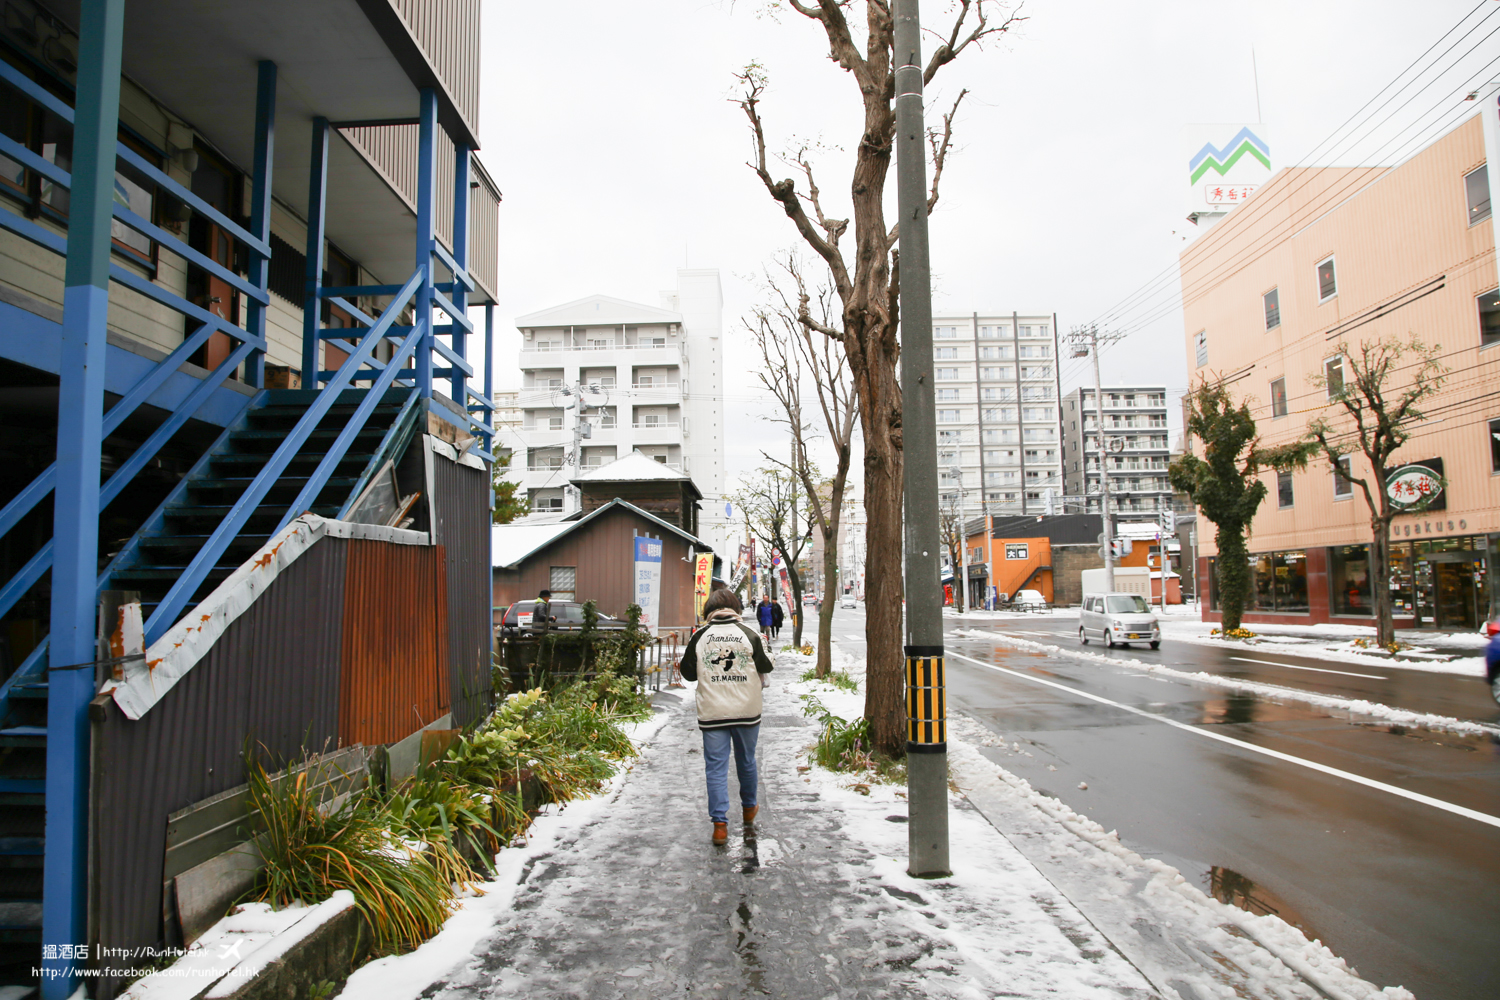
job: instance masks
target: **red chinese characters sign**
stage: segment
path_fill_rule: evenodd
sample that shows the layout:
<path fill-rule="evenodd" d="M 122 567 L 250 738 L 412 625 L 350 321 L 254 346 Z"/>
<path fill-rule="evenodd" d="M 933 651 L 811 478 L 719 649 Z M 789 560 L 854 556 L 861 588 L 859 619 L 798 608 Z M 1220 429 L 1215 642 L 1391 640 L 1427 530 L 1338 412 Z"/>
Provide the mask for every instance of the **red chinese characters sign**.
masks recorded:
<path fill-rule="evenodd" d="M 1441 458 L 1401 466 L 1390 473 L 1386 481 L 1387 494 L 1393 505 L 1399 511 L 1415 510 L 1430 511 L 1443 510 L 1446 506 Z"/>

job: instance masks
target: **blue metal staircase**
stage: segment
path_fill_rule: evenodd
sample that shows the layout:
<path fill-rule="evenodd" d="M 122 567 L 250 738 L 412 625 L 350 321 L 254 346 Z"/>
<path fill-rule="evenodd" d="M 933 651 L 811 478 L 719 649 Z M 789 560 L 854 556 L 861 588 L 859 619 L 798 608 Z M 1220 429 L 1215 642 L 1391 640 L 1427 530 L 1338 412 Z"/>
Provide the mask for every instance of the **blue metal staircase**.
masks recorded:
<path fill-rule="evenodd" d="M 389 458 L 397 461 L 414 435 L 423 410 L 417 388 L 347 389 L 336 394 L 307 390 L 263 390 L 186 475 L 98 578 L 99 590 L 139 591 L 145 619 L 157 621 L 153 640 L 259 549 L 287 521 L 304 511 L 289 507 L 309 492 L 314 499 L 303 510 L 333 518 L 344 512 Z M 44 789 L 48 685 L 45 641 L 0 688 L 0 983 L 25 983 L 36 960 L 41 933 L 45 800 Z M 185 588 L 188 570 L 201 559 L 216 530 L 237 518 L 240 527 Z M 252 504 L 246 497 L 272 464 L 283 466 Z M 177 610 L 162 603 L 175 590 L 184 595 Z M 343 439 L 349 444 L 340 452 L 334 447 Z"/>

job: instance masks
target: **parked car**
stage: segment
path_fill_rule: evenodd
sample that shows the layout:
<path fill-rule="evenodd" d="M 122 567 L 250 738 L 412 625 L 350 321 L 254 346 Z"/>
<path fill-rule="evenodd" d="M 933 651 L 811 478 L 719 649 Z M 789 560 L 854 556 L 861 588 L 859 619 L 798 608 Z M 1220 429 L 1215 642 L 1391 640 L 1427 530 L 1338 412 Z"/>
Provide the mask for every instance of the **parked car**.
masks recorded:
<path fill-rule="evenodd" d="M 857 608 L 857 599 L 851 594 L 844 594 L 840 600 L 840 608 L 853 609 Z"/>
<path fill-rule="evenodd" d="M 533 621 L 537 600 L 527 600 L 513 603 L 506 610 L 497 629 L 497 635 L 503 638 L 539 633 L 541 629 L 535 626 Z M 584 625 L 583 605 L 577 602 L 553 600 L 551 604 L 551 618 L 550 629 L 558 631 L 579 631 Z M 600 612 L 596 627 L 600 629 L 625 629 L 628 623 Z"/>
<path fill-rule="evenodd" d="M 1079 639 L 1086 646 L 1095 635 L 1109 648 L 1119 645 L 1129 646 L 1131 642 L 1147 642 L 1153 650 L 1160 647 L 1161 635 L 1159 622 L 1143 596 L 1137 594 L 1121 593 L 1085 594 L 1080 611 Z"/>
<path fill-rule="evenodd" d="M 1047 604 L 1044 596 L 1040 591 L 1032 589 L 1024 589 L 1016 592 L 1011 601 L 1011 607 L 1016 610 L 1046 610 Z"/>

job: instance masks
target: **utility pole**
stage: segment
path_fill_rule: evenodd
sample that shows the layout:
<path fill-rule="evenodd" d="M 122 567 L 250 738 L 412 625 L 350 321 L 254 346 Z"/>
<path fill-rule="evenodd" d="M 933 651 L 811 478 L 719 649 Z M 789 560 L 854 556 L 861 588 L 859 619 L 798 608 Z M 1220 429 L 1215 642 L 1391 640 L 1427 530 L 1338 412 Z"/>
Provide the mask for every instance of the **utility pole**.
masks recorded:
<path fill-rule="evenodd" d="M 965 497 L 961 479 L 961 468 L 955 467 L 955 474 L 959 482 L 957 497 L 957 527 L 960 544 L 960 567 L 961 571 L 960 584 L 954 591 L 960 595 L 960 606 L 956 609 L 961 613 L 969 609 L 969 596 L 967 588 L 968 572 L 967 537 L 964 504 Z"/>
<path fill-rule="evenodd" d="M 904 440 L 906 659 L 908 731 L 909 874 L 915 877 L 943 877 L 951 874 L 949 859 L 945 680 L 939 561 L 939 526 L 929 246 L 928 242 L 926 156 L 918 0 L 895 0 L 893 52 L 895 66 L 897 183 L 901 280 L 900 284 L 902 416 Z"/>
<path fill-rule="evenodd" d="M 1112 515 L 1109 508 L 1110 499 L 1103 414 L 1101 375 L 1099 353 L 1101 343 L 1110 343 L 1120 339 L 1122 334 L 1099 333 L 1096 325 L 1092 323 L 1083 327 L 1074 327 L 1071 336 L 1073 343 L 1073 358 L 1092 355 L 1095 391 L 1097 432 L 1097 444 L 1100 468 L 1101 519 L 1103 535 L 1102 541 L 1105 566 L 1105 591 L 1114 592 L 1114 566 L 1115 560 Z M 1087 495 L 1087 477 L 1085 471 L 1084 491 Z"/>

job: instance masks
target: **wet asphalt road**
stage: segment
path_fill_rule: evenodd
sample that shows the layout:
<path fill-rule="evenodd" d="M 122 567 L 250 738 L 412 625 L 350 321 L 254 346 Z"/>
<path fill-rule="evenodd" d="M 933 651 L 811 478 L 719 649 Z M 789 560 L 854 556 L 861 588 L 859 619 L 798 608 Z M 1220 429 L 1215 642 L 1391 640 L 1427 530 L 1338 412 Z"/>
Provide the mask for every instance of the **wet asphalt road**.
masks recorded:
<path fill-rule="evenodd" d="M 1353 723 L 1292 700 L 1279 704 L 1204 684 L 1172 680 L 1077 657 L 1076 621 L 1040 618 L 964 625 L 1058 646 L 1056 653 L 1023 652 L 980 638 L 959 637 L 957 622 L 946 620 L 950 703 L 1020 748 L 984 749 L 998 763 L 1111 829 L 1134 851 L 1169 862 L 1205 890 L 1258 912 L 1275 911 L 1321 940 L 1371 982 L 1410 988 L 1420 1000 L 1487 1000 L 1500 995 L 1500 748 L 1496 739 Z M 1143 646 L 1111 652 L 1092 642 L 1086 651 L 1232 676 L 1494 724 L 1500 716 L 1482 680 L 1392 667 L 1341 664 L 1249 650 L 1224 650 L 1166 639 L 1158 652 Z M 863 612 L 839 609 L 833 635 L 852 649 L 862 649 Z M 1440 807 L 1445 803 L 1480 815 L 1459 815 Z M 1402 798 L 1403 789 L 1438 803 Z"/>

